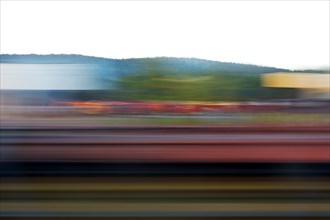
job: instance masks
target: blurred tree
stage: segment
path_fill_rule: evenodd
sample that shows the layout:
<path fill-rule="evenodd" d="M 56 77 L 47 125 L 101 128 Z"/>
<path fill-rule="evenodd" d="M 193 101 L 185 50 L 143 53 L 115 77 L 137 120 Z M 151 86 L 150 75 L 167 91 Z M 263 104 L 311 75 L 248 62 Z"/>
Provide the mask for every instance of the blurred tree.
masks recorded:
<path fill-rule="evenodd" d="M 199 75 L 180 74 L 165 72 L 155 68 L 149 68 L 148 72 L 141 74 L 135 74 L 127 75 L 121 78 L 118 83 L 119 92 L 124 93 L 126 97 L 130 99 L 145 100 L 200 101 L 243 101 L 263 99 L 284 98 L 293 97 L 292 91 L 288 95 L 288 91 L 281 91 L 269 89 L 261 87 L 260 80 L 260 76 L 256 75 L 244 75 L 240 73 L 221 73 L 215 72 Z"/>

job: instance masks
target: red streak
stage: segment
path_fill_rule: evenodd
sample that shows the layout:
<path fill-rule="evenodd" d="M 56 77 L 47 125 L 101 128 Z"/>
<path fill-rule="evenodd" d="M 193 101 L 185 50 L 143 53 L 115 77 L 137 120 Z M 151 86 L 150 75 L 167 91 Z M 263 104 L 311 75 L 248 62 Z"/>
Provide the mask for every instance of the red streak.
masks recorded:
<path fill-rule="evenodd" d="M 137 146 L 131 145 L 113 146 L 109 145 L 99 146 L 101 145 L 91 146 L 37 146 L 12 146 L 6 150 L 15 155 L 12 159 L 23 160 L 66 160 L 70 159 L 75 160 L 110 160 L 120 160 L 153 162 L 157 161 L 168 162 L 330 162 L 330 147 L 327 145 L 285 145 L 237 145 L 205 145 L 201 144 L 197 145 L 143 145 Z"/>

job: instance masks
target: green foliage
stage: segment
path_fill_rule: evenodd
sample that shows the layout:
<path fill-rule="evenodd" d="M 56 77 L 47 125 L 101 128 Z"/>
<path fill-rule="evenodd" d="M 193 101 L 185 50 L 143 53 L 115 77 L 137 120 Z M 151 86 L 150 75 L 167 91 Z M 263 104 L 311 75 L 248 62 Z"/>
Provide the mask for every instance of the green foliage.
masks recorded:
<path fill-rule="evenodd" d="M 121 78 L 118 82 L 118 89 L 126 94 L 126 97 L 130 99 L 145 100 L 165 100 L 198 101 L 239 101 L 264 98 L 271 98 L 272 95 L 276 96 L 275 91 L 260 87 L 260 80 L 258 75 L 249 75 L 222 73 L 216 73 L 216 72 L 205 74 L 201 76 L 193 75 L 168 73 L 160 71 L 151 71 L 145 73 L 128 75 Z"/>
<path fill-rule="evenodd" d="M 251 65 L 221 62 L 197 59 L 193 58 L 175 58 L 165 57 L 153 58 L 125 59 L 121 60 L 77 55 L 14 55 L 0 54 L 1 62 L 16 63 L 73 63 L 92 64 L 98 67 L 93 71 L 102 81 L 108 85 L 108 91 L 101 92 L 97 91 L 75 91 L 74 96 L 81 100 L 101 99 L 107 100 L 111 99 L 156 100 L 212 101 L 239 101 L 265 99 L 288 98 L 292 98 L 296 97 L 296 89 L 283 89 L 265 88 L 261 87 L 260 78 L 260 74 L 276 72 L 289 72 L 289 70 Z"/>

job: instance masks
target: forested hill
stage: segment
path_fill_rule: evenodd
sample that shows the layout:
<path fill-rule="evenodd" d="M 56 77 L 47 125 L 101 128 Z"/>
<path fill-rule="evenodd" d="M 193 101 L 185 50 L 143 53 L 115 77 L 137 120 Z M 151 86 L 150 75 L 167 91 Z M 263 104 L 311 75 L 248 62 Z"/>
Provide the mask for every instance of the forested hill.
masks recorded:
<path fill-rule="evenodd" d="M 83 93 L 78 91 L 76 98 L 87 100 L 97 99 L 130 100 L 166 100 L 209 101 L 233 101 L 293 98 L 297 97 L 296 89 L 278 89 L 262 87 L 260 74 L 278 72 L 288 72 L 291 70 L 270 67 L 204 60 L 193 58 L 178 58 L 168 57 L 146 58 L 118 59 L 113 59 L 76 55 L 15 55 L 1 54 L 1 63 L 38 64 L 92 64 L 92 68 L 88 67 L 88 74 L 93 73 L 95 80 L 111 92 L 93 93 Z"/>
<path fill-rule="evenodd" d="M 261 66 L 223 62 L 214 61 L 192 58 L 180 58 L 168 57 L 146 58 L 118 59 L 112 59 L 78 55 L 37 55 L 33 54 L 29 55 L 17 55 L 1 54 L 1 63 L 17 63 L 62 64 L 93 64 L 99 66 L 103 74 L 116 76 L 124 74 L 136 73 L 157 72 L 176 74 L 185 74 L 189 75 L 196 74 L 200 75 L 207 74 L 235 73 L 248 74 L 258 74 L 275 72 L 288 71 L 290 70 L 268 67 Z"/>

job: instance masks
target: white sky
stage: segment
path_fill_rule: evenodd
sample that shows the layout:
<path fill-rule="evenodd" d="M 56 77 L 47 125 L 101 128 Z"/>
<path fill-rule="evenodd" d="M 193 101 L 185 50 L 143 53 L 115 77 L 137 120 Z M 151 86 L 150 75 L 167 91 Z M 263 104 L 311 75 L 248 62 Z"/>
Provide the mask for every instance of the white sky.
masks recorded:
<path fill-rule="evenodd" d="M 213 60 L 262 65 L 294 69 L 320 67 L 328 67 L 330 58 L 329 39 L 329 20 L 330 1 L 244 1 L 115 1 L 1 1 L 1 54 L 20 54 L 79 54 L 112 58 L 153 57 L 158 56 L 191 57 Z"/>

